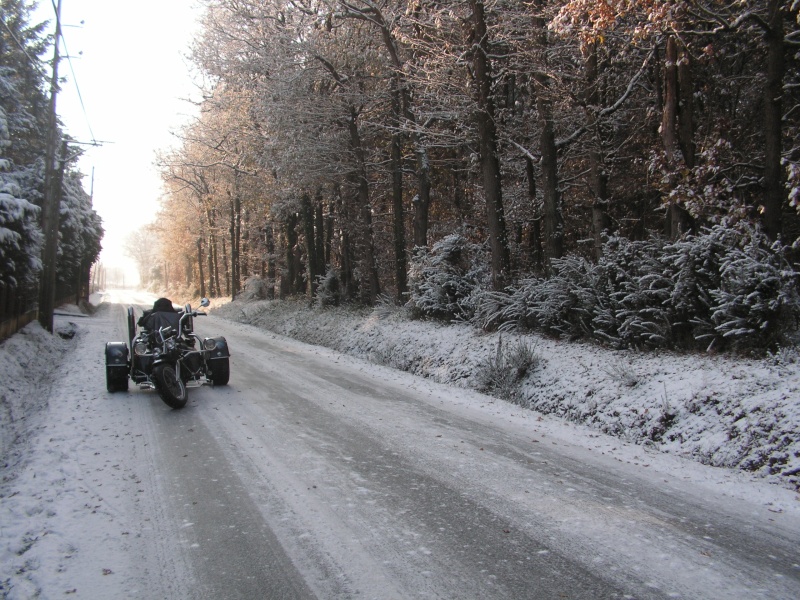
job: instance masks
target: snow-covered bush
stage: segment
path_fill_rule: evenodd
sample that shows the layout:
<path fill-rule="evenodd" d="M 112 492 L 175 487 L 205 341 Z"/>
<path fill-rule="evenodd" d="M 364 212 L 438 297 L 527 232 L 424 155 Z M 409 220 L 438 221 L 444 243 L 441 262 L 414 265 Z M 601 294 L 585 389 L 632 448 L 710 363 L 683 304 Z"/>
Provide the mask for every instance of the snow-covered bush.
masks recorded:
<path fill-rule="evenodd" d="M 795 365 L 800 364 L 800 347 L 796 346 L 791 346 L 787 347 L 783 346 L 779 346 L 774 352 L 768 352 L 767 355 L 768 359 L 776 366 L 781 367 L 788 367 L 791 365 Z"/>
<path fill-rule="evenodd" d="M 513 291 L 502 291 L 486 290 L 476 294 L 477 303 L 472 323 L 478 327 L 487 331 L 499 330 L 504 331 L 510 331 L 519 328 L 526 328 L 523 322 L 527 307 L 517 290 Z M 535 329 L 535 324 L 530 324 L 526 329 Z M 527 279 L 520 284 L 526 284 Z"/>
<path fill-rule="evenodd" d="M 608 376 L 622 385 L 629 388 L 635 387 L 640 383 L 641 378 L 634 368 L 629 362 L 621 360 L 611 361 L 601 368 Z"/>
<path fill-rule="evenodd" d="M 787 341 L 787 335 L 796 331 L 800 322 L 800 293 L 798 289 L 798 274 L 787 260 L 788 251 L 778 242 L 771 244 L 763 234 L 754 231 L 742 248 L 732 247 L 723 257 L 720 266 L 720 288 L 710 291 L 714 301 L 711 318 L 718 338 L 739 349 L 773 347 Z"/>
<path fill-rule="evenodd" d="M 592 332 L 595 337 L 609 342 L 618 347 L 655 347 L 667 345 L 672 337 L 667 302 L 672 285 L 660 260 L 663 255 L 663 241 L 657 238 L 640 241 L 632 241 L 616 236 L 605 243 L 603 257 L 599 263 L 598 308 L 592 323 Z"/>
<path fill-rule="evenodd" d="M 579 256 L 574 255 L 552 261 L 553 275 L 536 286 L 534 294 L 527 293 L 531 302 L 529 320 L 534 320 L 547 332 L 569 336 L 580 337 L 591 334 L 591 323 L 595 315 L 598 302 L 599 271 L 596 265 Z"/>
<path fill-rule="evenodd" d="M 669 271 L 673 286 L 668 302 L 670 308 L 673 333 L 673 345 L 677 347 L 695 348 L 698 341 L 714 335 L 714 326 L 711 320 L 711 308 L 714 302 L 711 293 L 720 283 L 720 263 L 728 248 L 735 244 L 737 239 L 741 238 L 739 232 L 728 228 L 717 226 L 701 235 L 684 238 L 666 246 L 661 261 Z"/>
<path fill-rule="evenodd" d="M 498 329 L 502 331 L 539 329 L 552 334 L 581 337 L 591 333 L 590 324 L 601 301 L 598 288 L 601 284 L 598 267 L 581 257 L 570 256 L 552 261 L 554 273 L 550 278 L 529 278 L 521 280 L 517 285 L 509 288 L 508 292 L 485 292 L 479 295 L 480 304 L 476 310 L 476 322 L 485 329 Z"/>
<path fill-rule="evenodd" d="M 325 275 L 317 277 L 316 299 L 319 305 L 323 307 L 332 306 L 339 306 L 341 302 L 342 292 L 340 280 L 337 272 L 332 267 L 328 266 Z"/>
<path fill-rule="evenodd" d="M 462 235 L 457 233 L 450 235 L 435 243 L 431 249 L 418 247 L 411 261 L 409 276 L 410 297 L 409 306 L 413 317 L 428 317 L 447 321 L 458 320 L 470 320 L 474 316 L 481 290 L 486 288 L 489 280 L 485 264 L 485 249 L 481 246 L 470 242 Z"/>
<path fill-rule="evenodd" d="M 534 372 L 543 365 L 543 360 L 536 350 L 535 346 L 522 340 L 513 345 L 503 345 L 502 336 L 498 340 L 497 349 L 494 358 L 490 355 L 483 364 L 479 365 L 476 380 L 478 389 L 506 400 L 519 402 L 521 397 L 519 393 L 522 382 L 526 376 Z"/>
<path fill-rule="evenodd" d="M 560 336 L 595 339 L 617 348 L 633 347 L 699 349 L 709 348 L 766 349 L 795 342 L 800 322 L 800 287 L 797 273 L 789 262 L 787 248 L 769 242 L 763 234 L 753 228 L 716 226 L 710 230 L 670 243 L 655 237 L 641 242 L 614 237 L 606 241 L 602 259 L 596 264 L 575 255 L 552 261 L 553 274 L 547 279 L 523 279 L 507 292 L 483 292 L 474 320 L 484 329 L 535 329 Z"/>
<path fill-rule="evenodd" d="M 244 283 L 243 288 L 236 297 L 236 299 L 247 301 L 265 300 L 268 296 L 268 286 L 266 281 L 260 276 L 251 276 L 246 279 Z"/>

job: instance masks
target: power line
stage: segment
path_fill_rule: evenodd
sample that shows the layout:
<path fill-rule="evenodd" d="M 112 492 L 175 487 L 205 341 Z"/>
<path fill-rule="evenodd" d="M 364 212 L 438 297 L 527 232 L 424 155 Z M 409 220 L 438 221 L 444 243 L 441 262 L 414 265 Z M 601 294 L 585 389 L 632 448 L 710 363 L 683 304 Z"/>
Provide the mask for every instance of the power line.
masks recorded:
<path fill-rule="evenodd" d="M 65 53 L 65 57 L 68 61 L 76 91 L 85 121 L 92 140 L 92 145 L 100 145 L 96 139 L 91 126 L 74 67 L 67 47 L 67 43 L 62 31 L 59 36 L 64 45 Z M 48 75 L 43 68 L 40 59 L 32 57 L 25 46 L 10 27 L 6 21 L 2 20 L 3 25 L 15 43 L 29 60 L 32 67 L 37 70 L 43 78 L 47 78 Z M 58 11 L 54 0 L 52 4 L 54 11 Z M 58 39 L 55 39 L 54 44 L 60 43 Z"/>
<path fill-rule="evenodd" d="M 66 56 L 72 74 L 73 80 L 83 114 L 92 140 L 96 143 L 96 140 L 89 119 L 78 83 L 78 81 L 71 58 L 70 54 L 67 47 L 66 40 L 62 31 L 61 38 L 64 44 Z"/>
<path fill-rule="evenodd" d="M 91 137 L 93 145 L 99 145 L 94 135 L 85 106 L 80 89 L 77 78 L 67 46 L 66 39 L 63 34 L 63 29 L 58 35 L 63 43 L 67 60 L 69 65 L 76 91 L 85 121 Z M 55 0 L 51 0 L 51 4 L 57 16 L 59 13 L 59 9 L 56 4 Z M 55 44 L 59 43 L 58 37 L 55 40 Z"/>

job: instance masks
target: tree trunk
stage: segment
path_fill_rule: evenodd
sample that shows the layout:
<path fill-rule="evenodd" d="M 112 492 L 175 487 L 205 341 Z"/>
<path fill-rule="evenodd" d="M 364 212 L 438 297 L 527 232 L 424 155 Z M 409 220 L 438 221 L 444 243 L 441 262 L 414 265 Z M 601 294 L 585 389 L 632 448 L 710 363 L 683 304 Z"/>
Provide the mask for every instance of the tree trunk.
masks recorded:
<path fill-rule="evenodd" d="M 317 252 L 316 247 L 316 241 L 314 229 L 314 212 L 310 197 L 306 192 L 302 197 L 302 213 L 303 227 L 306 249 L 306 269 L 307 273 L 306 292 L 309 298 L 313 298 L 316 292 L 317 282 L 317 277 L 321 274 L 317 271 L 316 256 Z"/>
<path fill-rule="evenodd" d="M 229 267 L 228 251 L 227 246 L 227 241 L 224 235 L 221 236 L 222 254 L 222 260 L 223 278 L 225 285 L 225 295 L 230 295 L 231 285 L 231 281 Z"/>
<path fill-rule="evenodd" d="M 358 293 L 358 283 L 355 277 L 354 253 L 351 234 L 349 229 L 355 220 L 351 205 L 346 200 L 339 185 L 335 183 L 333 192 L 339 218 L 339 225 L 336 229 L 338 234 L 339 256 L 341 272 L 341 281 L 344 300 L 355 300 Z M 334 220 L 333 215 L 330 215 L 330 225 L 333 232 Z"/>
<path fill-rule="evenodd" d="M 349 179 L 356 192 L 359 221 L 358 228 L 360 247 L 361 261 L 365 279 L 364 300 L 370 305 L 374 305 L 380 293 L 380 288 L 375 257 L 375 249 L 372 230 L 372 217 L 369 196 L 369 188 L 366 167 L 366 154 L 362 144 L 357 121 L 357 113 L 355 108 L 351 108 L 351 117 L 349 121 L 350 144 L 357 162 L 355 171 L 351 175 Z"/>
<path fill-rule="evenodd" d="M 491 96 L 492 80 L 489 52 L 488 33 L 485 18 L 484 5 L 481 0 L 470 0 L 470 6 L 473 12 L 473 25 L 474 47 L 473 69 L 478 100 L 478 109 L 477 116 L 480 154 L 491 256 L 492 283 L 495 290 L 503 290 L 510 277 L 510 258 L 502 197 L 502 188 L 500 164 L 498 154 L 494 104 Z"/>
<path fill-rule="evenodd" d="M 236 287 L 235 281 L 237 276 L 236 271 L 237 260 L 236 251 L 236 214 L 235 201 L 233 197 L 229 197 L 230 212 L 229 235 L 229 240 L 231 248 L 230 267 L 230 279 L 229 292 L 233 300 L 236 293 L 235 287 Z"/>
<path fill-rule="evenodd" d="M 534 208 L 533 212 L 535 216 L 533 220 L 529 225 L 528 250 L 528 257 L 536 271 L 543 272 L 543 255 L 541 235 L 541 215 L 537 200 L 537 191 L 534 162 L 528 157 L 526 157 L 526 176 L 528 184 L 528 197 L 529 201 Z"/>
<path fill-rule="evenodd" d="M 75 279 L 75 304 L 80 305 L 82 290 L 83 286 L 82 284 L 83 270 L 83 266 L 81 263 L 76 270 Z"/>
<path fill-rule="evenodd" d="M 402 136 L 399 132 L 400 128 L 400 119 L 401 104 L 400 93 L 397 89 L 398 84 L 397 79 L 393 78 L 393 84 L 395 88 L 392 93 L 393 122 L 395 129 L 391 141 L 391 155 L 390 166 L 392 174 L 393 233 L 395 268 L 396 301 L 401 304 L 407 292 L 407 270 L 404 211 L 403 206 L 402 141 Z"/>
<path fill-rule="evenodd" d="M 286 269 L 285 277 L 283 278 L 281 287 L 282 295 L 293 295 L 299 292 L 301 288 L 300 284 L 301 276 L 300 269 L 301 263 L 298 259 L 298 238 L 296 230 L 298 219 L 296 214 L 292 212 L 287 219 L 284 232 Z"/>
<path fill-rule="evenodd" d="M 316 268 L 315 271 L 320 275 L 325 275 L 326 270 L 325 233 L 324 208 L 323 198 L 321 192 L 318 193 L 316 202 L 314 208 L 315 248 L 316 252 L 315 259 Z"/>
<path fill-rule="evenodd" d="M 206 287 L 205 282 L 203 260 L 202 237 L 198 237 L 196 241 L 198 266 L 200 287 L 200 292 L 201 298 L 206 297 Z"/>
<path fill-rule="evenodd" d="M 237 246 L 239 257 L 239 267 L 238 271 L 239 279 L 239 290 L 244 281 L 255 272 L 256 266 L 254 259 L 254 241 L 251 235 L 251 231 L 250 212 L 245 208 L 241 209 L 241 197 L 240 200 L 240 231 L 238 235 L 239 240 Z"/>
<path fill-rule="evenodd" d="M 552 102 L 549 97 L 550 77 L 545 73 L 546 57 L 544 63 L 534 76 L 534 88 L 541 129 L 540 140 L 543 204 L 544 264 L 545 272 L 550 270 L 550 260 L 563 256 L 564 229 L 560 195 L 558 189 L 558 158 L 555 138 Z M 548 43 L 547 36 L 547 22 L 542 18 L 536 17 L 533 21 L 543 56 L 546 56 Z"/>
<path fill-rule="evenodd" d="M 414 210 L 413 217 L 413 228 L 414 246 L 426 247 L 428 243 L 427 235 L 429 224 L 429 216 L 431 200 L 430 189 L 430 169 L 428 153 L 419 141 L 415 141 L 416 148 L 415 153 L 416 159 L 417 193 L 414 198 L 413 205 Z"/>
<path fill-rule="evenodd" d="M 325 230 L 324 237 L 324 255 L 323 264 L 327 269 L 327 266 L 332 264 L 333 260 L 332 251 L 333 253 L 333 244 L 335 225 L 335 209 L 336 203 L 333 197 L 328 204 L 328 213 L 325 217 L 325 221 L 324 226 Z"/>
<path fill-rule="evenodd" d="M 214 297 L 218 295 L 216 290 L 214 278 L 213 260 L 211 250 L 210 252 L 211 242 L 210 236 L 207 245 L 208 243 L 209 250 L 206 257 L 207 261 L 208 279 L 209 296 Z"/>
<path fill-rule="evenodd" d="M 784 18 L 781 0 L 768 0 L 768 30 L 766 34 L 766 40 L 768 48 L 766 81 L 764 103 L 765 159 L 764 177 L 765 187 L 762 218 L 765 232 L 771 239 L 776 240 L 782 233 L 782 211 L 786 197 L 784 168 L 781 163 L 782 135 L 782 108 L 783 80 L 785 68 L 784 47 Z"/>
<path fill-rule="evenodd" d="M 588 129 L 592 137 L 589 150 L 590 186 L 593 195 L 592 204 L 592 219 L 595 260 L 601 260 L 603 247 L 603 235 L 611 227 L 611 222 L 608 212 L 608 194 L 607 185 L 608 179 L 605 170 L 602 148 L 603 141 L 597 125 L 596 113 L 600 103 L 598 84 L 599 73 L 596 43 L 590 42 L 584 49 L 586 54 L 585 69 L 586 76 L 585 109 Z"/>
<path fill-rule="evenodd" d="M 412 109 L 412 96 L 408 81 L 405 74 L 404 67 L 399 55 L 394 35 L 382 12 L 372 3 L 370 8 L 365 10 L 364 14 L 369 14 L 369 20 L 376 24 L 380 27 L 382 38 L 395 71 L 393 79 L 395 97 L 392 102 L 399 102 L 399 106 L 393 108 L 398 119 L 401 114 L 412 126 L 411 140 L 413 144 L 416 161 L 417 193 L 413 200 L 413 242 L 415 246 L 427 246 L 428 219 L 431 199 L 430 194 L 430 165 L 427 150 L 416 126 L 416 117 Z M 406 288 L 407 284 L 400 285 L 398 279 L 398 295 L 400 287 Z M 405 265 L 405 242 L 402 259 Z M 399 135 L 401 144 L 403 137 Z"/>
<path fill-rule="evenodd" d="M 221 288 L 219 280 L 219 276 L 216 237 L 214 233 L 215 227 L 215 219 L 212 208 L 206 208 L 206 216 L 209 233 L 209 252 L 208 257 L 209 279 L 209 291 L 211 295 L 216 297 L 221 295 Z"/>
<path fill-rule="evenodd" d="M 241 286 L 241 199 L 239 191 L 239 174 L 237 170 L 234 176 L 234 189 L 232 209 L 233 213 L 231 243 L 231 296 L 234 297 L 239 293 Z"/>
<path fill-rule="evenodd" d="M 265 229 L 265 247 L 267 255 L 266 259 L 267 263 L 266 269 L 267 281 L 268 285 L 267 292 L 267 299 L 275 299 L 275 287 L 277 275 L 277 271 L 276 258 L 275 254 L 276 250 L 274 237 L 273 224 L 269 223 Z"/>
<path fill-rule="evenodd" d="M 685 165 L 691 170 L 695 167 L 694 117 L 694 89 L 692 71 L 689 52 L 684 47 L 680 53 L 678 63 L 678 89 L 679 93 L 678 120 L 678 128 L 679 144 Z"/>
<path fill-rule="evenodd" d="M 550 102 L 543 101 L 539 111 L 543 118 L 540 145 L 542 152 L 541 166 L 542 170 L 544 237 L 544 268 L 549 271 L 551 259 L 562 258 L 564 233 L 563 226 L 563 217 L 560 204 L 560 196 L 558 190 L 558 169 L 554 130 Z"/>
<path fill-rule="evenodd" d="M 679 98 L 677 60 L 677 44 L 673 36 L 669 36 L 667 40 L 664 72 L 663 105 L 661 132 L 661 136 L 667 161 L 673 165 L 679 148 L 676 131 Z"/>
<path fill-rule="evenodd" d="M 353 253 L 350 234 L 344 227 L 340 232 L 341 264 L 341 273 L 342 285 L 344 292 L 344 297 L 348 300 L 355 300 L 358 295 L 358 286 L 354 271 L 354 264 Z"/>
<path fill-rule="evenodd" d="M 290 272 L 291 259 L 290 248 L 286 240 L 285 229 L 287 224 L 283 223 L 276 233 L 276 273 L 279 274 L 278 281 L 278 297 L 282 300 L 288 297 L 291 293 L 291 285 Z M 282 250 L 282 257 L 280 254 Z"/>
<path fill-rule="evenodd" d="M 674 173 L 687 164 L 682 149 L 682 140 L 693 157 L 693 147 L 690 140 L 681 139 L 679 132 L 686 136 L 691 129 L 691 120 L 687 119 L 688 126 L 681 127 L 679 123 L 679 103 L 681 96 L 679 85 L 678 52 L 677 42 L 673 36 L 668 36 L 665 55 L 662 122 L 661 127 L 661 136 L 668 168 Z M 669 239 L 674 240 L 690 228 L 690 218 L 686 210 L 675 201 L 670 200 L 667 206 L 665 225 L 665 233 Z M 691 90 L 683 92 L 691 95 Z"/>

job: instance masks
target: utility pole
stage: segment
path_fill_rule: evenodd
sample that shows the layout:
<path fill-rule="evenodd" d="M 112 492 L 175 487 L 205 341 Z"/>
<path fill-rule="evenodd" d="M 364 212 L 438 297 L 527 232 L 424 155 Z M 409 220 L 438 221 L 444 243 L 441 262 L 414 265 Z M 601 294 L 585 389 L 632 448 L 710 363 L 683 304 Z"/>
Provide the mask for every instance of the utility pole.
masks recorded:
<path fill-rule="evenodd" d="M 47 139 L 46 153 L 44 203 L 42 213 L 42 229 L 45 240 L 42 256 L 42 271 L 40 277 L 38 313 L 38 320 L 42 327 L 52 333 L 54 328 L 53 317 L 55 300 L 56 268 L 60 211 L 60 178 L 61 166 L 65 156 L 55 157 L 58 150 L 58 122 L 56 108 L 56 101 L 58 88 L 59 44 L 61 33 L 61 0 L 58 0 L 56 8 L 56 22 L 52 71 L 48 140 Z"/>

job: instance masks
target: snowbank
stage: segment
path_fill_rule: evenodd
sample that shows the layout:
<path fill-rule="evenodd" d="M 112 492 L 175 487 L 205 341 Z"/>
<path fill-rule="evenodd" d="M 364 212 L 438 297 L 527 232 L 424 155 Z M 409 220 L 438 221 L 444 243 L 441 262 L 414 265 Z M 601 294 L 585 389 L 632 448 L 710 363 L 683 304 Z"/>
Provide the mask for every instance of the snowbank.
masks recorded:
<path fill-rule="evenodd" d="M 5 467 L 12 466 L 23 454 L 24 442 L 35 421 L 36 416 L 45 408 L 57 371 L 54 367 L 61 362 L 71 346 L 71 339 L 76 332 L 70 326 L 57 330 L 58 336 L 51 335 L 36 322 L 32 322 L 15 335 L 2 343 L 3 350 L 0 354 L 0 373 L 4 382 L 0 389 L 0 449 Z"/>
<path fill-rule="evenodd" d="M 800 488 L 800 354 L 793 348 L 765 361 L 706 355 L 680 355 L 664 352 L 645 353 L 608 350 L 592 344 L 575 344 L 534 335 L 485 333 L 465 324 L 444 325 L 425 321 L 409 321 L 403 309 L 385 306 L 376 309 L 310 308 L 305 301 L 235 301 L 212 308 L 215 315 L 258 327 L 455 386 L 480 389 L 485 383 L 481 376 L 498 357 L 498 343 L 504 348 L 527 347 L 536 356 L 535 366 L 527 370 L 509 399 L 525 407 L 590 426 L 629 441 L 690 458 L 708 465 L 742 469 L 789 488 Z"/>

